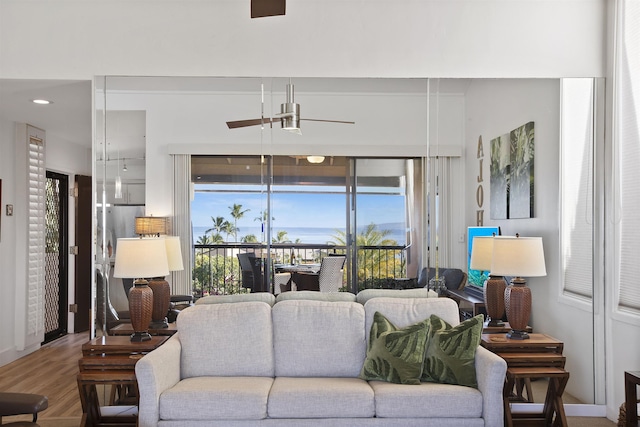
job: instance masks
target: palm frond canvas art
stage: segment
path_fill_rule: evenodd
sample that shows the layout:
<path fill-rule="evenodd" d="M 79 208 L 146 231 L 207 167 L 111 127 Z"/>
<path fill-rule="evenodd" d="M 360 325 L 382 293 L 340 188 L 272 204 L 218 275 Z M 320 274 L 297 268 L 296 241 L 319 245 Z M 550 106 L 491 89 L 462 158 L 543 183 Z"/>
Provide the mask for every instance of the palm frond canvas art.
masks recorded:
<path fill-rule="evenodd" d="M 507 133 L 491 140 L 490 189 L 490 195 L 491 219 L 501 219 L 530 218 L 534 217 L 534 165 L 535 139 L 534 122 L 529 122 Z"/>

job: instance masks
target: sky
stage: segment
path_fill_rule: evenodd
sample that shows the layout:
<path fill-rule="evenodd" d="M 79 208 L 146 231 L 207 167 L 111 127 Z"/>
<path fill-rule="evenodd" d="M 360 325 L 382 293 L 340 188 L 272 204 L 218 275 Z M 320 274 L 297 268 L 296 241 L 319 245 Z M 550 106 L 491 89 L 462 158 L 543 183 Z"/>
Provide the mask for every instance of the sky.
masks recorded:
<path fill-rule="evenodd" d="M 316 227 L 338 229 L 345 229 L 346 205 L 346 194 L 332 193 L 273 193 L 272 198 L 272 218 L 274 231 L 282 229 L 305 227 Z M 238 238 L 260 225 L 260 213 L 266 206 L 266 194 L 254 193 L 205 193 L 196 191 L 191 208 L 191 215 L 194 228 L 201 227 L 211 227 L 213 223 L 211 217 L 221 216 L 233 223 L 230 206 L 241 203 L 243 211 L 249 209 L 237 223 L 239 229 Z M 397 195 L 378 195 L 364 194 L 357 197 L 358 225 L 400 223 L 404 221 L 404 197 Z"/>

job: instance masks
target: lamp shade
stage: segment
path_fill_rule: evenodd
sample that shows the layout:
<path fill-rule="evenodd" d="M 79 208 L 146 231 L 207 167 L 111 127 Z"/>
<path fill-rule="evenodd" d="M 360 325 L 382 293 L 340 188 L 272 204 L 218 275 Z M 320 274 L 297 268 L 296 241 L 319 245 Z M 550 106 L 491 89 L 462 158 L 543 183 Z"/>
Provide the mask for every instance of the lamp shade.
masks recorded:
<path fill-rule="evenodd" d="M 157 238 L 118 238 L 117 243 L 114 272 L 114 277 L 123 278 L 145 278 L 167 276 L 169 273 L 169 269 L 166 244 L 165 239 Z"/>
<path fill-rule="evenodd" d="M 166 217 L 160 217 L 147 216 L 143 217 L 135 217 L 135 234 L 142 235 L 163 235 L 167 234 L 167 226 L 168 222 Z"/>
<path fill-rule="evenodd" d="M 493 252 L 490 271 L 492 275 L 503 276 L 533 277 L 546 276 L 546 268 L 545 264 L 543 246 L 541 237 L 497 236 L 493 238 Z"/>
<path fill-rule="evenodd" d="M 170 271 L 180 271 L 184 269 L 181 251 L 180 240 L 178 236 L 166 236 L 165 240 L 168 262 L 168 266 Z"/>
<path fill-rule="evenodd" d="M 491 271 L 492 264 L 493 244 L 494 236 L 477 236 L 473 238 L 470 264 L 470 268 L 474 270 L 487 271 Z"/>

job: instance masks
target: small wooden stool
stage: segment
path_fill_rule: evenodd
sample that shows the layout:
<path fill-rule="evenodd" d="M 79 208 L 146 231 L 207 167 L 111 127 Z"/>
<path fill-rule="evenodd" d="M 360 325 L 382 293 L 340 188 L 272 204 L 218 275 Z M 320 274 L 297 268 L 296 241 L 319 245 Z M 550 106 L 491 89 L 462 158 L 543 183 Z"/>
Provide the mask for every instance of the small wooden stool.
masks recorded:
<path fill-rule="evenodd" d="M 562 398 L 563 393 L 569 378 L 569 373 L 562 368 L 552 367 L 513 367 L 507 369 L 505 385 L 503 395 L 505 422 L 505 426 L 514 427 L 514 420 L 519 420 L 526 421 L 528 425 L 537 424 L 547 426 L 567 426 L 566 416 L 564 410 Z M 510 404 L 510 396 L 515 384 L 522 381 L 527 381 L 536 378 L 548 378 L 549 383 L 542 413 L 518 413 L 512 414 Z"/>

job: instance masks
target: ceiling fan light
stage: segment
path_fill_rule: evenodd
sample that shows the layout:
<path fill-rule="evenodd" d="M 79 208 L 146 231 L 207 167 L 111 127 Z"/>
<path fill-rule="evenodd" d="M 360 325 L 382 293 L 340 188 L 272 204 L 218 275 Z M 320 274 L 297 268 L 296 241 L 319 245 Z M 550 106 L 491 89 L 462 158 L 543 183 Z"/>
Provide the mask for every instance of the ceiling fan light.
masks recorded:
<path fill-rule="evenodd" d="M 281 115 L 285 115 L 281 119 L 281 123 L 282 129 L 288 131 L 296 133 L 301 134 L 300 129 L 300 109 L 299 104 L 289 102 L 281 104 Z"/>
<path fill-rule="evenodd" d="M 324 156 L 312 155 L 308 156 L 307 157 L 307 161 L 310 163 L 315 164 L 319 164 L 323 162 L 325 158 Z"/>

